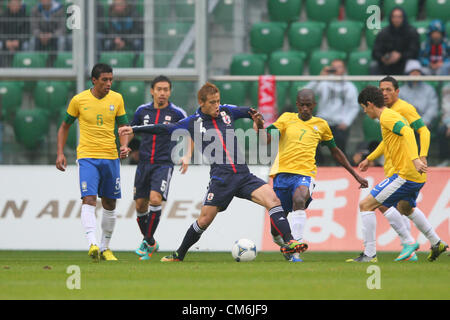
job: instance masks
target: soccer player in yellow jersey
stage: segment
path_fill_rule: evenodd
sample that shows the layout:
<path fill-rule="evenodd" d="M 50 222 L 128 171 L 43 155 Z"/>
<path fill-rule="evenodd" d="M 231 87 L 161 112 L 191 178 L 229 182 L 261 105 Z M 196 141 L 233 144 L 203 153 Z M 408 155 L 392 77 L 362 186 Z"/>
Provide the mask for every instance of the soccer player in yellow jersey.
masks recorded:
<path fill-rule="evenodd" d="M 358 182 L 362 188 L 366 188 L 368 184 L 367 180 L 359 176 L 352 168 L 343 152 L 336 145 L 330 127 L 326 121 L 311 114 L 316 105 L 314 93 L 311 89 L 304 89 L 298 92 L 296 103 L 299 113 L 284 113 L 274 123 L 267 127 L 267 139 L 270 144 L 271 135 L 279 135 L 280 138 L 277 157 L 269 175 L 274 178 L 273 187 L 282 204 L 284 211 L 289 213 L 288 218 L 294 239 L 301 241 L 306 220 L 306 210 L 310 202 L 317 170 L 315 159 L 316 150 L 319 143 L 328 146 L 334 159 L 344 167 Z M 282 240 L 276 231 L 272 228 L 272 233 L 275 243 L 282 245 Z M 297 253 L 291 256 L 285 256 L 293 261 L 301 261 Z M 259 123 L 258 129 L 262 129 L 262 125 Z"/>
<path fill-rule="evenodd" d="M 379 85 L 384 97 L 384 102 L 387 107 L 397 112 L 404 117 L 414 131 L 419 134 L 420 144 L 420 152 L 419 154 L 421 161 L 427 164 L 427 157 L 430 144 L 430 133 L 414 106 L 399 98 L 399 85 L 395 78 L 389 76 L 382 79 Z M 411 215 L 407 216 L 402 216 L 395 207 L 387 208 L 381 205 L 379 209 L 388 220 L 390 224 L 399 235 L 404 248 L 407 245 L 412 245 L 415 241 L 410 232 L 410 219 L 414 222 L 431 243 L 432 249 L 428 258 L 430 261 L 434 260 L 436 250 L 438 251 L 440 239 L 427 219 L 422 211 L 416 207 Z M 382 141 L 376 150 L 369 155 L 366 160 L 362 161 L 359 166 L 360 171 L 366 171 L 369 166 L 369 161 L 372 161 L 381 156 L 385 151 L 384 144 Z M 386 177 L 390 177 L 396 172 L 388 156 L 385 158 L 384 170 Z M 394 260 L 418 261 L 418 259 L 414 251 L 409 257 L 402 253 Z"/>
<path fill-rule="evenodd" d="M 81 222 L 86 232 L 86 236 L 90 245 L 89 254 L 94 260 L 118 260 L 109 248 L 110 240 L 114 229 L 116 218 L 115 208 L 117 199 L 121 198 L 120 173 L 120 163 L 114 135 L 115 124 L 122 126 L 128 123 L 122 96 L 111 89 L 113 79 L 112 68 L 105 64 L 96 64 L 93 69 L 91 75 L 93 87 L 73 97 L 68 107 L 66 117 L 58 131 L 56 168 L 64 172 L 67 164 L 63 151 L 67 139 L 69 128 L 78 117 L 80 132 L 80 138 L 77 150 L 77 161 L 79 169 L 80 188 L 82 201 Z M 95 214 L 97 195 L 101 198 L 103 209 L 102 224 L 102 234 L 100 248 L 96 236 L 96 218 Z M 119 137 L 120 143 L 120 158 L 127 157 L 130 151 L 128 147 L 128 137 Z"/>
<path fill-rule="evenodd" d="M 392 176 L 388 177 L 372 189 L 371 193 L 359 203 L 363 229 L 364 251 L 358 258 L 346 260 L 350 262 L 377 262 L 376 251 L 376 220 L 374 210 L 382 205 L 388 208 L 394 205 L 400 213 L 407 216 L 412 214 L 416 205 L 416 200 L 420 190 L 426 181 L 427 166 L 419 157 L 417 145 L 415 141 L 414 132 L 410 127 L 408 121 L 400 114 L 386 107 L 382 91 L 374 86 L 369 86 L 361 91 L 358 100 L 367 115 L 373 119 L 379 119 L 381 127 L 385 153 L 385 157 L 390 161 L 395 172 Z M 416 242 L 413 244 L 404 246 L 402 253 L 406 256 L 410 256 L 420 245 Z M 444 242 L 440 242 L 440 248 L 434 252 L 432 262 L 448 247 Z"/>

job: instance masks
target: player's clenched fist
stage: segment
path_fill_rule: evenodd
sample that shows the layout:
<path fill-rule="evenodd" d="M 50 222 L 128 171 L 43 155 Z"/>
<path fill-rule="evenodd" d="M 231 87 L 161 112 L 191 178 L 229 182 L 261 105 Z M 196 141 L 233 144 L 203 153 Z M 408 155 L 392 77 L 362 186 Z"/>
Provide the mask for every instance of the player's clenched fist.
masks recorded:
<path fill-rule="evenodd" d="M 120 136 L 129 135 L 133 134 L 133 129 L 129 126 L 123 126 L 119 128 L 118 129 L 118 133 Z"/>

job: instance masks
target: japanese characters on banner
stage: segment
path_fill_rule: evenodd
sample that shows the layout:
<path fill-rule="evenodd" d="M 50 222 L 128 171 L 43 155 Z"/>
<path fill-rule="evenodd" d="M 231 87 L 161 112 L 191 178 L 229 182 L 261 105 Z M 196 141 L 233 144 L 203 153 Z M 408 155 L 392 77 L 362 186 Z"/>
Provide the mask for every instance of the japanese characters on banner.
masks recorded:
<path fill-rule="evenodd" d="M 359 185 L 344 168 L 318 168 L 318 173 L 312 201 L 306 212 L 308 217 L 303 239 L 309 246 L 308 250 L 331 251 L 354 251 L 363 249 L 362 236 L 362 227 L 359 212 L 359 201 L 365 197 L 375 185 L 385 179 L 383 168 L 371 168 L 363 175 L 369 182 L 369 189 L 359 189 Z M 440 237 L 447 243 L 450 239 L 450 168 L 430 168 L 427 181 L 419 194 L 417 205 L 426 215 Z M 401 245 L 398 236 L 390 226 L 386 218 L 377 209 L 376 213 L 377 221 L 377 251 L 400 251 Z M 278 248 L 273 244 L 270 232 L 270 223 L 266 217 L 264 237 L 262 250 L 275 250 Z M 421 234 L 411 221 L 411 229 L 413 237 L 418 240 L 421 246 L 419 250 L 429 250 L 430 245 L 426 238 Z"/>
<path fill-rule="evenodd" d="M 270 75 L 264 75 L 259 77 L 258 96 L 258 108 L 259 112 L 263 115 L 265 122 L 265 126 L 269 126 L 271 124 L 275 121 L 277 117 L 276 102 L 276 84 L 275 77 Z"/>

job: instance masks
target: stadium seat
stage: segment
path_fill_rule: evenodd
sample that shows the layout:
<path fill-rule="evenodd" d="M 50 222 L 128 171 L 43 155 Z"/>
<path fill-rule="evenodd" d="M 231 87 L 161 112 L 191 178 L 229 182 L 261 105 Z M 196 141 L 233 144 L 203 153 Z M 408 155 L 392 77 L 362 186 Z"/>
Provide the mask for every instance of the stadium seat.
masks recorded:
<path fill-rule="evenodd" d="M 314 50 L 320 48 L 322 41 L 323 34 L 326 24 L 322 22 L 314 21 L 308 21 L 304 22 L 293 22 L 290 27 L 288 31 L 288 39 L 291 50 L 292 49 L 303 51 L 309 53 Z"/>
<path fill-rule="evenodd" d="M 413 21 L 412 20 L 411 25 L 415 27 L 420 37 L 420 41 L 421 45 L 424 41 L 426 41 L 428 31 L 428 27 L 430 23 L 430 20 L 425 20 L 421 21 Z"/>
<path fill-rule="evenodd" d="M 264 53 L 268 54 L 274 51 L 279 50 L 283 47 L 284 41 L 284 35 L 287 27 L 287 23 L 277 22 L 260 22 L 252 25 L 250 33 L 250 45 L 253 52 L 258 53 Z"/>
<path fill-rule="evenodd" d="M 380 141 L 382 140 L 381 131 L 380 123 L 372 119 L 366 115 L 364 115 L 363 124 L 363 128 L 364 140 L 367 142 L 376 141 Z"/>
<path fill-rule="evenodd" d="M 447 20 L 447 27 L 449 27 L 449 25 L 448 21 L 450 21 L 450 0 L 427 0 L 426 3 L 426 9 L 427 19 L 439 19 L 443 21 L 445 23 Z M 447 32 L 447 38 L 449 34 Z"/>
<path fill-rule="evenodd" d="M 220 0 L 215 9 L 213 15 L 214 13 L 214 22 L 222 24 L 225 32 L 232 32 L 233 28 L 234 12 L 234 8 L 235 0 Z"/>
<path fill-rule="evenodd" d="M 101 52 L 99 62 L 105 63 L 109 64 L 112 68 L 132 68 L 135 55 L 133 52 Z"/>
<path fill-rule="evenodd" d="M 50 117 L 59 116 L 60 110 L 66 108 L 68 103 L 68 98 L 69 89 L 65 81 L 39 81 L 36 85 L 33 95 L 34 100 L 37 107 L 41 109 L 49 112 Z"/>
<path fill-rule="evenodd" d="M 339 14 L 340 4 L 341 0 L 306 0 L 306 11 L 308 19 L 313 20 L 325 22 L 327 23 L 334 19 L 338 18 Z"/>
<path fill-rule="evenodd" d="M 317 50 L 319 51 L 314 51 L 311 55 L 311 57 L 309 63 L 309 74 L 312 75 L 319 75 L 323 68 L 323 67 L 327 66 L 335 59 L 341 59 L 345 60 L 346 58 L 346 53 L 341 51 L 336 51 L 332 50 L 326 51 L 321 51 Z"/>
<path fill-rule="evenodd" d="M 375 41 L 376 37 L 381 30 L 387 26 L 388 26 L 389 23 L 385 20 L 384 20 L 382 21 L 381 22 L 381 29 L 369 29 L 366 27 L 365 29 L 365 33 L 366 43 L 369 49 L 370 48 L 371 49 L 372 48 Z"/>
<path fill-rule="evenodd" d="M 372 5 L 380 6 L 380 0 L 346 0 L 345 5 L 346 19 L 363 22 L 365 22 L 369 16 L 367 12 L 367 8 Z"/>
<path fill-rule="evenodd" d="M 13 62 L 13 67 L 18 68 L 45 68 L 48 56 L 48 53 L 38 52 L 27 52 L 23 51 L 25 52 L 18 52 L 14 55 Z"/>
<path fill-rule="evenodd" d="M 418 12 L 418 0 L 383 0 L 383 13 L 385 18 L 389 16 L 393 8 L 397 7 L 398 6 L 403 8 L 410 21 L 416 20 Z"/>
<path fill-rule="evenodd" d="M 276 81 L 276 99 L 277 111 L 280 115 L 286 109 L 288 93 L 291 86 L 291 83 L 287 81 Z M 250 99 L 253 107 L 258 107 L 259 97 L 258 86 L 258 82 L 252 82 L 250 88 Z"/>
<path fill-rule="evenodd" d="M 351 75 L 369 75 L 369 70 L 370 64 L 372 57 L 372 52 L 370 51 L 365 51 L 361 52 L 352 52 L 349 57 L 348 64 L 348 74 Z"/>
<path fill-rule="evenodd" d="M 221 103 L 234 105 L 241 106 L 245 105 L 246 102 L 247 88 L 248 87 L 246 82 L 230 81 L 219 81 L 214 84 L 219 88 L 220 92 Z"/>
<path fill-rule="evenodd" d="M 127 110 L 129 109 L 134 112 L 139 106 L 145 103 L 145 83 L 142 81 L 121 81 L 118 88 L 118 92 L 123 96 L 125 108 Z"/>
<path fill-rule="evenodd" d="M 193 21 L 193 20 L 195 16 L 195 0 L 175 0 L 175 12 L 177 19 L 177 20 L 186 21 Z"/>
<path fill-rule="evenodd" d="M 269 16 L 271 21 L 287 22 L 287 23 L 298 20 L 299 18 L 302 4 L 302 0 L 268 0 L 268 10 Z"/>
<path fill-rule="evenodd" d="M 33 8 L 36 7 L 39 2 L 39 0 L 22 0 L 23 4 L 25 5 L 27 17 L 28 16 L 30 15 Z"/>
<path fill-rule="evenodd" d="M 176 105 L 184 109 L 188 114 L 192 114 L 196 109 L 196 107 L 192 105 L 190 101 L 195 98 L 196 102 L 196 95 L 193 95 L 194 90 L 194 86 L 193 82 L 181 81 L 172 81 L 172 87 L 170 101 Z"/>
<path fill-rule="evenodd" d="M 303 73 L 304 60 L 306 55 L 304 52 L 298 51 L 278 51 L 272 53 L 269 59 L 268 65 L 269 69 L 269 73 L 273 75 L 302 75 Z"/>
<path fill-rule="evenodd" d="M 48 114 L 45 110 L 37 108 L 32 109 L 19 109 L 16 114 L 14 121 L 14 129 L 16 140 L 22 144 L 27 148 L 32 149 L 36 149 L 42 142 L 47 135 L 49 128 L 49 121 Z"/>
<path fill-rule="evenodd" d="M 343 51 L 350 52 L 356 49 L 360 46 L 363 23 L 354 21 L 333 21 L 328 25 L 327 34 L 327 41 L 330 48 L 333 49 Z"/>
<path fill-rule="evenodd" d="M 23 95 L 24 86 L 24 82 L 18 81 L 2 81 L 0 84 L 0 98 L 1 112 L 0 116 L 3 116 L 8 122 L 12 119 L 17 110 L 21 107 Z"/>
<path fill-rule="evenodd" d="M 72 124 L 69 130 L 68 136 L 66 142 L 66 146 L 70 147 L 71 149 L 75 150 L 77 145 L 77 126 L 74 122 L 74 124 Z M 62 109 L 60 112 L 60 115 L 57 123 L 58 127 L 59 127 L 63 120 L 65 119 L 66 115 L 66 109 Z"/>
<path fill-rule="evenodd" d="M 296 81 L 292 83 L 290 88 L 289 91 L 289 96 L 291 105 L 294 107 L 294 111 L 296 108 L 296 100 L 298 91 L 299 91 L 305 87 L 309 82 L 307 81 Z"/>
<path fill-rule="evenodd" d="M 265 66 L 266 56 L 261 54 L 237 54 L 232 56 L 232 61 L 230 67 L 230 75 L 260 75 L 264 74 L 265 70 Z"/>
<path fill-rule="evenodd" d="M 156 40 L 156 49 L 164 51 L 175 51 L 179 46 L 190 29 L 193 23 L 189 22 L 168 22 L 164 21 L 157 24 Z"/>
<path fill-rule="evenodd" d="M 73 57 L 71 52 L 59 52 L 55 60 L 54 65 L 55 68 L 72 68 L 73 64 Z"/>

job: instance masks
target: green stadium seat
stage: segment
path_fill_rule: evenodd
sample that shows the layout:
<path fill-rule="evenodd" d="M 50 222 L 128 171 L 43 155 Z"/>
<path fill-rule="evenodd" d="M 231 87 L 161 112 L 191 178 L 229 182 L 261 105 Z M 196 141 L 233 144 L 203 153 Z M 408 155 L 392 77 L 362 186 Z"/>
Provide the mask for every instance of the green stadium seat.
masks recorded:
<path fill-rule="evenodd" d="M 322 70 L 325 66 L 327 66 L 335 59 L 341 59 L 346 60 L 347 53 L 340 51 L 328 50 L 330 51 L 314 51 L 311 55 L 311 57 L 309 61 L 309 71 L 310 75 L 319 75 Z"/>
<path fill-rule="evenodd" d="M 232 56 L 232 61 L 230 67 L 230 75 L 260 75 L 264 74 L 265 70 L 265 66 L 266 56 L 261 54 L 237 54 Z"/>
<path fill-rule="evenodd" d="M 418 12 L 418 0 L 383 0 L 383 13 L 385 17 L 389 17 L 390 13 L 391 13 L 392 9 L 398 6 L 403 8 L 407 16 L 410 21 L 415 20 L 416 20 Z"/>
<path fill-rule="evenodd" d="M 363 22 L 365 22 L 369 16 L 369 14 L 367 14 L 367 8 L 372 5 L 374 5 L 379 6 L 381 1 L 379 0 L 346 0 L 345 5 L 346 19 Z"/>
<path fill-rule="evenodd" d="M 32 109 L 19 109 L 16 114 L 14 121 L 14 129 L 16 140 L 22 144 L 27 148 L 31 149 L 35 149 L 42 143 L 48 132 L 49 128 L 49 121 L 48 114 L 45 110 L 37 108 Z"/>
<path fill-rule="evenodd" d="M 24 82 L 18 81 L 2 81 L 0 84 L 0 100 L 1 112 L 0 116 L 3 116 L 8 122 L 12 119 L 17 110 L 21 107 L 22 103 L 23 94 L 24 86 Z"/>
<path fill-rule="evenodd" d="M 291 86 L 291 82 L 285 81 L 276 81 L 276 102 L 278 114 L 280 114 L 286 110 L 288 93 Z M 253 107 L 258 107 L 259 98 L 258 87 L 258 82 L 252 82 L 250 89 L 250 96 Z"/>
<path fill-rule="evenodd" d="M 13 67 L 18 68 L 45 68 L 48 56 L 48 53 L 38 52 L 27 52 L 23 51 L 25 52 L 18 52 L 14 55 L 13 62 Z"/>
<path fill-rule="evenodd" d="M 101 52 L 99 62 L 105 63 L 109 64 L 112 68 L 132 68 L 135 55 L 133 52 Z"/>
<path fill-rule="evenodd" d="M 363 23 L 354 21 L 333 21 L 328 25 L 327 34 L 327 41 L 330 48 L 332 49 L 349 52 L 353 51 L 359 47 L 361 42 L 361 38 Z"/>
<path fill-rule="evenodd" d="M 247 86 L 246 82 L 230 81 L 219 81 L 214 83 L 219 89 L 220 91 L 221 103 L 234 105 L 241 106 L 245 105 L 247 92 Z"/>
<path fill-rule="evenodd" d="M 348 74 L 351 75 L 369 75 L 369 70 L 370 64 L 372 57 L 372 52 L 370 51 L 365 51 L 361 52 L 352 52 L 349 57 L 348 64 Z"/>
<path fill-rule="evenodd" d="M 217 23 L 222 24 L 225 32 L 232 32 L 233 28 L 234 12 L 234 8 L 235 0 L 220 0 L 214 11 L 214 22 Z"/>
<path fill-rule="evenodd" d="M 26 10 L 26 14 L 29 16 L 31 13 L 32 9 L 38 5 L 39 1 L 40 0 L 22 0 L 22 1 L 25 6 Z"/>
<path fill-rule="evenodd" d="M 381 30 L 389 25 L 390 24 L 386 21 L 385 20 L 381 21 L 381 29 L 368 29 L 366 26 L 365 31 L 365 35 L 367 47 L 371 49 L 372 48 L 375 41 L 376 37 Z"/>
<path fill-rule="evenodd" d="M 71 52 L 59 52 L 55 60 L 54 65 L 55 68 L 72 68 L 73 64 L 73 57 Z"/>
<path fill-rule="evenodd" d="M 269 16 L 271 21 L 287 22 L 287 23 L 298 20 L 299 18 L 302 4 L 302 0 L 268 0 L 268 10 Z"/>
<path fill-rule="evenodd" d="M 307 81 L 297 81 L 293 82 L 289 90 L 289 96 L 291 105 L 296 109 L 296 100 L 298 92 L 299 91 L 305 87 L 309 82 Z"/>
<path fill-rule="evenodd" d="M 33 95 L 34 100 L 37 107 L 48 112 L 50 116 L 59 116 L 60 110 L 62 109 L 66 109 L 68 102 L 69 89 L 65 81 L 39 81 L 36 85 Z"/>
<path fill-rule="evenodd" d="M 364 81 L 353 81 L 352 83 L 354 84 L 358 92 L 361 92 L 365 87 L 367 83 Z"/>
<path fill-rule="evenodd" d="M 175 51 L 179 46 L 190 29 L 193 23 L 187 22 L 161 22 L 157 24 L 156 43 L 156 49 L 163 51 Z"/>
<path fill-rule="evenodd" d="M 77 146 L 77 127 L 76 123 L 73 123 L 70 127 L 68 135 L 66 142 L 66 146 L 67 146 L 72 149 L 75 150 Z M 59 127 L 64 119 L 65 119 L 67 110 L 65 109 L 64 109 L 60 111 L 60 113 L 58 121 L 58 127 Z"/>
<path fill-rule="evenodd" d="M 322 41 L 323 34 L 326 24 L 322 22 L 314 21 L 308 21 L 304 22 L 293 22 L 290 27 L 288 31 L 288 39 L 291 50 L 292 49 L 303 51 L 309 53 L 314 50 L 320 48 Z"/>
<path fill-rule="evenodd" d="M 412 20 L 411 25 L 415 27 L 420 37 L 420 43 L 422 43 L 426 40 L 428 32 L 428 27 L 431 20 L 425 20 L 421 21 L 413 21 Z"/>
<path fill-rule="evenodd" d="M 308 19 L 313 20 L 325 22 L 327 23 L 334 19 L 337 19 L 339 15 L 340 3 L 342 2 L 339 0 L 306 0 L 306 11 Z"/>
<path fill-rule="evenodd" d="M 382 140 L 380 123 L 372 119 L 366 115 L 364 115 L 363 122 L 363 129 L 364 139 L 366 142 L 377 141 L 379 141 L 378 142 Z"/>
<path fill-rule="evenodd" d="M 306 54 L 300 51 L 278 51 L 272 53 L 268 61 L 269 73 L 273 75 L 302 75 L 303 73 L 304 61 Z"/>
<path fill-rule="evenodd" d="M 127 111 L 130 110 L 134 112 L 139 106 L 145 103 L 145 83 L 142 81 L 121 81 L 118 88 L 118 92 L 123 96 L 125 108 Z"/>
<path fill-rule="evenodd" d="M 195 16 L 195 0 L 175 0 L 175 13 L 178 21 L 183 20 L 187 21 L 188 20 L 193 21 L 193 20 Z"/>
<path fill-rule="evenodd" d="M 426 10 L 427 18 L 432 20 L 433 19 L 439 19 L 443 21 L 443 22 L 447 21 L 447 28 L 449 25 L 448 21 L 450 21 L 450 0 L 427 0 L 426 3 Z M 447 32 L 447 36 L 449 35 Z"/>
<path fill-rule="evenodd" d="M 279 50 L 283 47 L 284 41 L 284 35 L 287 27 L 287 23 L 277 22 L 261 22 L 253 24 L 250 33 L 250 45 L 253 52 L 258 53 L 264 53 L 268 54 L 274 51 Z"/>
<path fill-rule="evenodd" d="M 193 107 L 190 102 L 194 97 L 196 102 L 196 95 L 193 95 L 194 89 L 194 82 L 178 81 L 172 81 L 172 88 L 171 92 L 170 101 L 176 105 L 184 109 L 188 114 L 192 114 L 196 107 Z"/>

